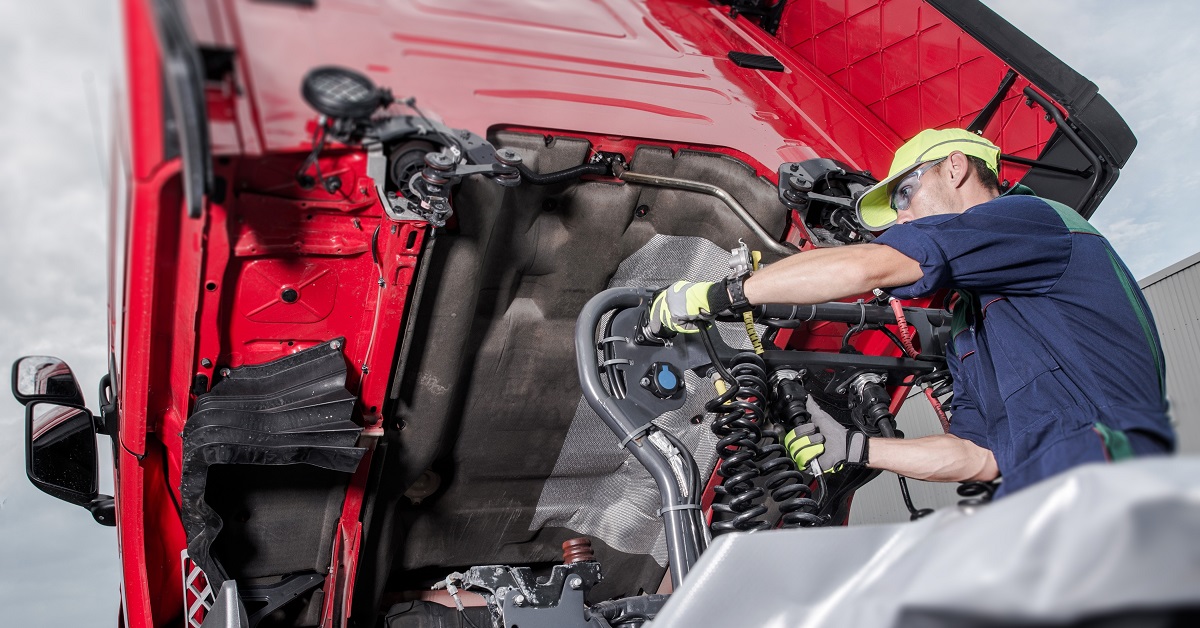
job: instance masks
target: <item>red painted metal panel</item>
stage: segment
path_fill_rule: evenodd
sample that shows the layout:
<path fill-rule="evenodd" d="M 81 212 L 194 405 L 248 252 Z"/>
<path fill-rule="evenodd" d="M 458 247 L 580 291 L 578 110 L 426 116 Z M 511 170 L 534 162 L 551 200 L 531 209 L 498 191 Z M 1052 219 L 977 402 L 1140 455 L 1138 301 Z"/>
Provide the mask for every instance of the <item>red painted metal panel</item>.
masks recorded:
<path fill-rule="evenodd" d="M 856 1 L 852 0 L 795 0 L 787 5 L 778 34 L 781 41 L 793 52 L 835 80 L 901 138 L 908 139 L 924 128 L 966 127 L 992 97 L 1009 67 L 931 6 L 919 0 Z M 1021 90 L 1030 83 L 1019 77 L 999 111 L 983 133 L 1006 153 L 1035 158 L 1056 128 L 1044 118 L 1040 109 L 1026 108 Z M 1026 168 L 1002 165 L 1002 177 L 1016 182 Z M 890 151 L 874 158 L 875 169 L 882 174 L 890 161 Z"/>

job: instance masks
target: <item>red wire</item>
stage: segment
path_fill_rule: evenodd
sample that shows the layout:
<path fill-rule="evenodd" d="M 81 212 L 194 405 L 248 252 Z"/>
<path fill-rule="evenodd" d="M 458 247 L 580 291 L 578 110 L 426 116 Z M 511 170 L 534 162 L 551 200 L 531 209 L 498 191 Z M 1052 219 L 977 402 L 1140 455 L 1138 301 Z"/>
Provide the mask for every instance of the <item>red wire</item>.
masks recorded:
<path fill-rule="evenodd" d="M 937 415 L 940 422 L 945 433 L 949 433 L 950 427 L 950 422 L 942 407 L 940 402 L 936 398 L 930 388 L 924 388 L 923 392 L 924 392 L 932 407 Z"/>
<path fill-rule="evenodd" d="M 905 317 L 899 300 L 892 298 L 890 304 L 896 318 L 900 338 L 905 351 L 909 356 L 915 358 L 918 354 L 912 342 L 912 334 Z M 937 416 L 945 433 L 949 433 L 950 427 L 950 422 L 944 410 L 930 388 L 924 387 L 923 391 Z"/>
<path fill-rule="evenodd" d="M 903 312 L 903 309 L 899 300 L 892 298 L 890 302 L 891 307 L 895 315 L 899 332 L 899 336 L 902 342 L 905 351 L 909 357 L 916 357 L 918 353 L 912 342 L 912 334 Z"/>

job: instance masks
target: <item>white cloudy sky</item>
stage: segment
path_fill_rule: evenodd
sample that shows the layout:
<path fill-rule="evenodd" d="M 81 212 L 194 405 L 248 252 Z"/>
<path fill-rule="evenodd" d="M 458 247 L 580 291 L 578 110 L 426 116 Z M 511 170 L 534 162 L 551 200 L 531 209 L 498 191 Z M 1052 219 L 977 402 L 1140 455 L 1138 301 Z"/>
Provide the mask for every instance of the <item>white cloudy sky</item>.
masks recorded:
<path fill-rule="evenodd" d="M 108 85 L 117 61 L 118 28 L 114 1 L 40 0 L 36 2 L 0 2 L 0 228 L 4 245 L 0 250 L 0 294 L 6 295 L 0 308 L 0 363 L 9 363 L 19 355 L 49 353 L 68 359 L 95 408 L 95 385 L 104 371 L 105 338 L 104 263 L 105 247 L 104 123 L 108 115 Z M 1094 218 L 1139 278 L 1199 251 L 1191 220 L 1200 190 L 1200 106 L 1200 84 L 1193 66 L 1200 53 L 1200 3 L 1156 1 L 990 0 L 988 4 L 1096 84 L 1132 127 L 1140 143 L 1121 178 Z M 93 524 L 87 512 L 38 493 L 24 478 L 21 409 L 14 401 L 0 401 L 0 606 L 11 625 L 112 627 L 118 602 L 116 545 L 113 530 Z"/>

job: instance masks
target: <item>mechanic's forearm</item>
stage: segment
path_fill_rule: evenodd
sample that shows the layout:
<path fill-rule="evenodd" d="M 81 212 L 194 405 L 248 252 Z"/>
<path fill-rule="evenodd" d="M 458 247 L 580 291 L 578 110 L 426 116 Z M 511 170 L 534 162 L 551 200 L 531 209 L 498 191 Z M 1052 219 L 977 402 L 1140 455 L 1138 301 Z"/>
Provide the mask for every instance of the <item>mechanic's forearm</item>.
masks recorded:
<path fill-rule="evenodd" d="M 869 467 L 891 471 L 901 475 L 917 479 L 933 481 L 990 481 L 998 477 L 999 471 L 991 451 L 983 448 L 970 441 L 947 434 L 911 439 L 870 438 L 868 451 Z"/>
<path fill-rule="evenodd" d="M 809 304 L 829 302 L 868 292 L 875 288 L 909 284 L 921 278 L 922 272 L 918 263 L 892 248 L 881 245 L 860 245 L 813 250 L 796 254 L 768 266 L 757 272 L 744 283 L 745 296 L 751 304 Z"/>

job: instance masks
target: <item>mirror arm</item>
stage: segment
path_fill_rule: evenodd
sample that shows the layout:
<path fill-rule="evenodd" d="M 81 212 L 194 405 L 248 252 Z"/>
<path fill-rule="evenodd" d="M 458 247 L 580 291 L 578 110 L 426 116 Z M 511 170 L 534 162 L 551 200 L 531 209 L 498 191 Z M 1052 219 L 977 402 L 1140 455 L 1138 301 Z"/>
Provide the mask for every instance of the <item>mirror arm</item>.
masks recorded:
<path fill-rule="evenodd" d="M 92 514 L 95 521 L 102 525 L 111 527 L 116 525 L 115 508 L 114 497 L 106 495 L 99 495 L 83 506 Z"/>
<path fill-rule="evenodd" d="M 113 394 L 111 383 L 111 374 L 104 374 L 101 379 L 99 385 L 99 400 L 100 404 L 96 422 L 96 430 L 99 434 L 103 434 L 115 438 L 119 428 L 119 415 L 116 398 Z"/>

